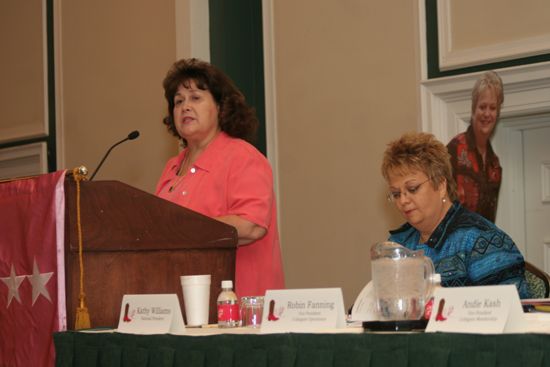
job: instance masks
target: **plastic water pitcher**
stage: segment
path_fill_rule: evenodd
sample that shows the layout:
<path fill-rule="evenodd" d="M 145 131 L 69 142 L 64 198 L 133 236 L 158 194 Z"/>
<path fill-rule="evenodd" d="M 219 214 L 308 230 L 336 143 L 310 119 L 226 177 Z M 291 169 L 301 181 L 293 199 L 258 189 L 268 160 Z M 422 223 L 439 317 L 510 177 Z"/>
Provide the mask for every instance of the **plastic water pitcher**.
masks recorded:
<path fill-rule="evenodd" d="M 425 304 L 431 296 L 433 285 L 432 279 L 435 272 L 431 259 L 425 256 L 422 250 L 413 251 L 395 242 L 386 241 L 378 243 L 372 246 L 370 251 L 371 259 L 372 278 L 377 311 L 381 321 L 418 320 L 423 316 Z"/>

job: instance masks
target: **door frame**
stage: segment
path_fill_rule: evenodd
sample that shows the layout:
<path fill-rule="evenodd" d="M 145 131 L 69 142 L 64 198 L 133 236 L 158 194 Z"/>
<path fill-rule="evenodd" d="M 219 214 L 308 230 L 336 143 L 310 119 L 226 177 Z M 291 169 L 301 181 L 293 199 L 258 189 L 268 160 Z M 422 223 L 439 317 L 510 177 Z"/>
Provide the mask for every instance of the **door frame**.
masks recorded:
<path fill-rule="evenodd" d="M 523 134 L 525 130 L 546 127 L 550 127 L 550 111 L 539 115 L 525 116 L 517 116 L 503 119 L 499 122 L 498 129 L 493 138 L 494 145 L 500 147 L 499 155 L 503 168 L 503 177 L 499 200 L 497 218 L 497 224 L 507 232 L 514 240 L 519 249 L 526 255 L 526 260 L 533 262 L 527 250 L 526 239 L 526 228 L 525 224 L 526 218 L 525 213 L 526 207 L 524 194 L 525 190 L 524 161 L 524 145 Z M 545 247 L 544 267 L 548 272 L 547 260 L 550 255 Z"/>

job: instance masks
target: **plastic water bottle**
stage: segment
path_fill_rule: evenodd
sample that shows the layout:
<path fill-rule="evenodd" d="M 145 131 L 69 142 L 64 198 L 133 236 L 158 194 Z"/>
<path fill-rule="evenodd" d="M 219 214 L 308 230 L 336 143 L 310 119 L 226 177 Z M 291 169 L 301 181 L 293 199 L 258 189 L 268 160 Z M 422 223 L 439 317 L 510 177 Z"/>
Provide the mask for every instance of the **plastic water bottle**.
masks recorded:
<path fill-rule="evenodd" d="M 231 328 L 240 326 L 240 312 L 238 299 L 236 295 L 233 291 L 233 280 L 225 280 L 221 282 L 222 290 L 217 299 L 218 323 L 218 327 L 223 328 Z"/>

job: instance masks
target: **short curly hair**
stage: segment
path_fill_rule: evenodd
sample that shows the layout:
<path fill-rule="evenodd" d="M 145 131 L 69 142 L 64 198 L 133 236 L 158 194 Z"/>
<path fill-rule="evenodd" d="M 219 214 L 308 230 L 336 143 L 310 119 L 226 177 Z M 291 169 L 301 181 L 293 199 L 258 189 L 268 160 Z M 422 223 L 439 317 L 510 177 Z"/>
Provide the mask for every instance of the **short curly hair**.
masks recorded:
<path fill-rule="evenodd" d="M 407 133 L 403 135 L 398 139 L 389 143 L 384 153 L 383 161 L 381 167 L 382 174 L 386 181 L 389 182 L 389 177 L 391 173 L 404 174 L 414 171 L 422 171 L 430 180 L 435 190 L 445 179 L 447 192 L 450 200 L 456 200 L 458 196 L 455 181 L 452 175 L 452 168 L 448 151 L 444 144 L 435 138 L 431 133 L 414 133 Z"/>
<path fill-rule="evenodd" d="M 472 90 L 471 107 L 471 115 L 473 116 L 475 113 L 476 106 L 479 100 L 481 94 L 487 89 L 492 89 L 497 99 L 497 121 L 499 120 L 501 107 L 504 101 L 504 90 L 502 81 L 500 77 L 495 71 L 489 71 L 482 74 L 477 80 Z"/>
<path fill-rule="evenodd" d="M 187 146 L 187 141 L 179 135 L 174 122 L 174 98 L 180 86 L 189 87 L 190 82 L 194 82 L 199 89 L 209 91 L 212 95 L 219 108 L 218 122 L 221 130 L 233 137 L 240 138 L 253 143 L 256 137 L 258 122 L 254 109 L 246 104 L 245 97 L 228 77 L 220 70 L 211 64 L 195 58 L 178 60 L 172 65 L 163 81 L 164 93 L 168 106 L 168 115 L 164 117 L 163 122 L 171 133 L 182 140 L 183 145 Z"/>

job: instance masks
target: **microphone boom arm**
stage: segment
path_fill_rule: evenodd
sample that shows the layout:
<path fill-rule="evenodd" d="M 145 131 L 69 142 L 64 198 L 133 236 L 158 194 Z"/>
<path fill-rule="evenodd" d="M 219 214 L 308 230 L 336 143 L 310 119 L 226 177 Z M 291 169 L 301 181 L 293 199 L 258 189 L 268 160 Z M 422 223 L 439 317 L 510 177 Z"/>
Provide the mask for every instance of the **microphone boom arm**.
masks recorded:
<path fill-rule="evenodd" d="M 95 176 L 112 150 L 117 146 L 122 143 L 128 140 L 133 140 L 139 137 L 139 131 L 135 131 L 131 132 L 127 137 L 121 140 L 110 147 L 100 162 L 90 178 L 89 181 L 92 181 Z"/>

